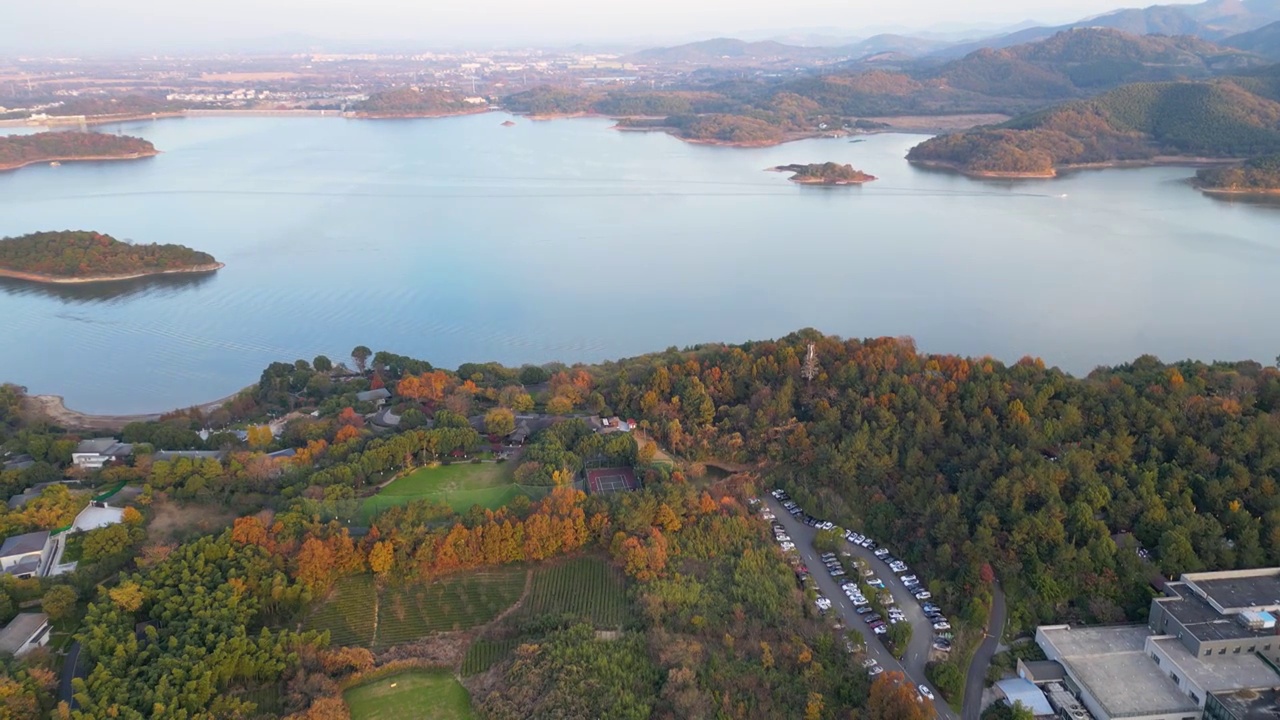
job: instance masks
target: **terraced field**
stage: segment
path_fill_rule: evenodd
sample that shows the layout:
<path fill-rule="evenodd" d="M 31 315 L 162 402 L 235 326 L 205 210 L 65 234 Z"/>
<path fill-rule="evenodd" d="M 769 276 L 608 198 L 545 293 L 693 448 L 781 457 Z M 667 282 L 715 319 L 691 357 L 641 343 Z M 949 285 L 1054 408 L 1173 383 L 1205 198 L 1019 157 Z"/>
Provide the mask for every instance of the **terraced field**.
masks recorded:
<path fill-rule="evenodd" d="M 590 623 L 599 629 L 616 628 L 624 623 L 630 611 L 625 585 L 625 580 L 621 570 L 598 557 L 584 556 L 536 569 L 529 597 L 520 612 L 527 616 L 570 616 Z"/>
<path fill-rule="evenodd" d="M 330 598 L 313 612 L 303 625 L 306 630 L 331 631 L 331 644 L 380 648 L 411 642 L 435 632 L 466 629 L 489 622 L 518 601 L 526 585 L 527 569 L 516 566 L 455 575 L 434 582 L 377 588 L 371 575 L 363 575 L 344 578 L 338 582 Z"/>

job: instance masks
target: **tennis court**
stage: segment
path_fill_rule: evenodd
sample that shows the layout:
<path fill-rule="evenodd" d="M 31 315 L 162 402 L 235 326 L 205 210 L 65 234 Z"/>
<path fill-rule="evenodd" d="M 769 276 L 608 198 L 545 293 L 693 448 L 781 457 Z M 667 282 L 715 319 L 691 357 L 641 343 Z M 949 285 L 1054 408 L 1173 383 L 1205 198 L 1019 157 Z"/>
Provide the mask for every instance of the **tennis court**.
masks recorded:
<path fill-rule="evenodd" d="M 588 490 L 591 494 L 604 494 L 624 491 L 637 490 L 641 486 L 632 468 L 598 468 L 586 470 Z"/>

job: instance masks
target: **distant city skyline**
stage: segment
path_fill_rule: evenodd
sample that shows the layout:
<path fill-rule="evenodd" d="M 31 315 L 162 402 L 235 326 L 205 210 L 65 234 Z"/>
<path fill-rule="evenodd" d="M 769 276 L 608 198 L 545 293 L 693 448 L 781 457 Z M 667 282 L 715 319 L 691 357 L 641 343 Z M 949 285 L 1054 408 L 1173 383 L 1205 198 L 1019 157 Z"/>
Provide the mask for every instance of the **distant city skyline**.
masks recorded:
<path fill-rule="evenodd" d="M 603 4 L 578 0 L 543 0 L 537 4 L 510 0 L 472 0 L 464 5 L 403 0 L 172 0 L 44 0 L 34 3 L 6 3 L 0 28 L 0 54 L 77 54 L 173 52 L 179 50 L 235 49 L 235 45 L 316 41 L 348 45 L 407 45 L 484 48 L 531 45 L 673 43 L 713 37 L 806 34 L 837 37 L 865 36 L 888 30 L 926 32 L 990 28 L 1032 20 L 1049 24 L 1066 22 L 1126 6 L 1116 0 L 971 0 L 963 4 L 940 0 L 905 0 L 887 5 L 837 0 L 793 0 L 787 4 L 768 0 L 649 0 L 643 3 Z"/>

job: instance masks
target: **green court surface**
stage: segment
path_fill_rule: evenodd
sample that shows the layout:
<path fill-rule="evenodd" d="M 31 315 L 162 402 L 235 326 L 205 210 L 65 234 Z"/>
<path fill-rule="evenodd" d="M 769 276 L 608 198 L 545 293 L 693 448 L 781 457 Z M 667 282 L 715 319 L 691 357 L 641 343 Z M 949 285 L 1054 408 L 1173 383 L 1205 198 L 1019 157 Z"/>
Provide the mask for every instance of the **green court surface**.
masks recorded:
<path fill-rule="evenodd" d="M 344 695 L 353 720 L 470 720 L 476 716 L 472 712 L 469 693 L 450 673 L 418 670 L 409 670 L 372 681 L 348 690 Z"/>

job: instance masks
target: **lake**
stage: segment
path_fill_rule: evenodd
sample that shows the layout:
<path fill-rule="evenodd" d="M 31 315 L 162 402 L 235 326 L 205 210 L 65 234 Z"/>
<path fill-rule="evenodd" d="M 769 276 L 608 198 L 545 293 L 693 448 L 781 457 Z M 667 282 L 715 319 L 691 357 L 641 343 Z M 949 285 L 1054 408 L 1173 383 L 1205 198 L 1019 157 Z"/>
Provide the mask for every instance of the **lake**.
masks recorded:
<path fill-rule="evenodd" d="M 1081 172 L 1053 181 L 986 182 L 910 167 L 902 157 L 921 136 L 879 135 L 860 142 L 829 138 L 751 150 L 689 145 L 664 134 L 617 132 L 598 119 L 535 122 L 491 114 L 438 120 L 366 121 L 326 118 L 210 117 L 123 124 L 105 129 L 149 138 L 164 154 L 144 161 L 29 168 L 0 175 L 0 237 L 40 230 L 93 229 L 137 242 L 181 243 L 214 254 L 227 268 L 214 275 L 67 288 L 5 281 L 0 286 L 0 377 L 40 393 L 61 394 L 78 411 L 120 413 L 154 411 L 216 399 L 255 381 L 268 362 L 326 355 L 342 361 L 357 343 L 419 357 L 449 369 L 469 360 L 520 363 L 597 361 L 702 342 L 765 339 L 810 326 L 839 336 L 913 336 L 922 350 L 1015 360 L 1029 354 L 1077 374 L 1149 353 L 1165 359 L 1255 359 L 1269 364 L 1280 350 L 1280 207 L 1207 198 L 1186 186 L 1189 168 L 1151 168 Z M 881 179 L 861 188 L 799 187 L 764 167 L 823 161 L 847 162 Z"/>

